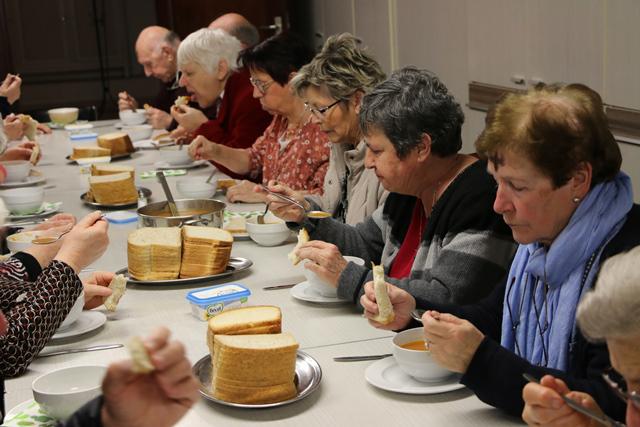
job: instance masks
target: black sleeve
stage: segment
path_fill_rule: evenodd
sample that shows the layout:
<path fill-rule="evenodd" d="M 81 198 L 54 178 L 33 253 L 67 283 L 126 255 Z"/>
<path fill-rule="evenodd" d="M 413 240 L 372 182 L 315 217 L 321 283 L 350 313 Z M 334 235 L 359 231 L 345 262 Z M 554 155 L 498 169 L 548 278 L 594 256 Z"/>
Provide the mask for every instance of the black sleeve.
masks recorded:
<path fill-rule="evenodd" d="M 5 117 L 12 112 L 11 105 L 8 101 L 7 97 L 1 96 L 0 97 L 0 113 L 4 119 L 4 117 Z"/>
<path fill-rule="evenodd" d="M 101 413 L 101 409 L 103 405 L 103 397 L 101 395 L 87 403 L 75 412 L 72 415 L 63 425 L 65 427 L 102 427 Z"/>
<path fill-rule="evenodd" d="M 42 271 L 42 268 L 37 260 L 31 255 L 27 253 L 23 252 L 18 252 L 12 256 L 19 260 L 24 266 L 29 276 L 29 281 L 35 281 L 40 275 Z"/>

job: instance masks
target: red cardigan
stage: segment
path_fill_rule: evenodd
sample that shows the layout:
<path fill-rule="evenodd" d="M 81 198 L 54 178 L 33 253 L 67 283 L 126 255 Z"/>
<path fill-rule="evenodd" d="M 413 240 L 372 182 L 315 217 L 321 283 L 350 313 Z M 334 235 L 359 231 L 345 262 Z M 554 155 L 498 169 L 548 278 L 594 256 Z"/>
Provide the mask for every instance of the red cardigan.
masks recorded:
<path fill-rule="evenodd" d="M 262 109 L 260 102 L 253 95 L 253 87 L 249 81 L 250 74 L 245 68 L 241 68 L 231 75 L 226 83 L 217 118 L 204 123 L 196 130 L 195 135 L 202 135 L 211 141 L 235 148 L 249 148 L 265 130 L 272 120 L 272 116 Z M 234 178 L 243 178 L 243 176 L 236 174 L 217 163 L 212 162 L 219 170 Z"/>

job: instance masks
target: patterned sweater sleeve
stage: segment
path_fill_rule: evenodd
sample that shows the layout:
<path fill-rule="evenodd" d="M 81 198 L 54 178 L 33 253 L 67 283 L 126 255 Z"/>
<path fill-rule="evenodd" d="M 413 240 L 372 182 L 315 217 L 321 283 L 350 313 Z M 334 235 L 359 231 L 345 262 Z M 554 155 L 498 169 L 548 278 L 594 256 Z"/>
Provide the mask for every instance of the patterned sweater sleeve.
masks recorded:
<path fill-rule="evenodd" d="M 0 277 L 0 304 L 8 322 L 8 330 L 6 335 L 0 337 L 0 375 L 6 378 L 17 376 L 23 373 L 35 357 L 42 349 L 68 314 L 82 290 L 82 283 L 71 267 L 61 261 L 53 261 L 38 277 L 35 282 L 29 282 Z"/>

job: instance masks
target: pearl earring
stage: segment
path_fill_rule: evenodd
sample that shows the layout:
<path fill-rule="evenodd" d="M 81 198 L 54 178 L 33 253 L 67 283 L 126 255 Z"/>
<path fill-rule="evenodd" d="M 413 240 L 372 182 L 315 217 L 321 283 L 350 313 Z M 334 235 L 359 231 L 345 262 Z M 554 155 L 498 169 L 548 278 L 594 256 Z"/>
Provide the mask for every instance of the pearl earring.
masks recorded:
<path fill-rule="evenodd" d="M 581 199 L 579 197 L 575 197 L 572 199 L 575 204 L 576 202 L 576 204 L 580 202 Z"/>

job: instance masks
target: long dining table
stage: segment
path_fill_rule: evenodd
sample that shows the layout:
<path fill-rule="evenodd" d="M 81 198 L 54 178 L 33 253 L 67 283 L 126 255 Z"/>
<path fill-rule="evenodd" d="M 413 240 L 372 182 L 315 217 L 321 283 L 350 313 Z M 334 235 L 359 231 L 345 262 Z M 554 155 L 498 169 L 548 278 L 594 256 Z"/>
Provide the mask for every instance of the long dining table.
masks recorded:
<path fill-rule="evenodd" d="M 193 316 L 186 295 L 190 290 L 225 283 L 239 283 L 250 289 L 249 305 L 266 304 L 280 307 L 283 315 L 283 330 L 292 333 L 299 343 L 300 349 L 316 360 L 322 369 L 322 377 L 319 388 L 307 397 L 291 404 L 267 409 L 248 409 L 231 407 L 201 399 L 177 425 L 182 426 L 231 426 L 261 423 L 282 426 L 400 426 L 421 425 L 444 426 L 487 426 L 520 425 L 521 421 L 484 404 L 470 391 L 464 388 L 446 393 L 423 395 L 404 394 L 381 390 L 369 384 L 365 378 L 365 371 L 372 362 L 335 362 L 332 357 L 390 353 L 393 333 L 372 328 L 353 304 L 319 304 L 300 301 L 292 297 L 290 289 L 262 290 L 266 286 L 293 284 L 304 281 L 302 266 L 293 267 L 287 257 L 296 241 L 294 233 L 284 245 L 263 248 L 252 241 L 238 241 L 233 243 L 232 256 L 246 258 L 254 262 L 250 269 L 225 278 L 191 285 L 167 286 L 130 285 L 114 313 L 108 312 L 103 306 L 96 309 L 106 314 L 107 322 L 98 329 L 80 336 L 50 342 L 42 352 L 106 344 L 123 344 L 133 335 L 143 336 L 159 325 L 169 327 L 173 337 L 184 343 L 189 360 L 194 364 L 209 353 L 205 338 L 207 323 Z M 66 160 L 74 144 L 96 144 L 90 141 L 74 142 L 65 130 L 54 130 L 52 134 L 39 136 L 43 156 L 37 168 L 44 176 L 45 198 L 46 202 L 62 202 L 62 211 L 71 213 L 79 218 L 96 209 L 83 203 L 79 196 L 88 189 L 88 173 L 86 168 Z M 17 378 L 7 380 L 6 406 L 7 410 L 32 398 L 31 383 L 36 377 L 53 370 L 76 365 L 103 364 L 129 356 L 125 347 L 107 350 L 36 358 L 26 373 Z M 104 255 L 89 268 L 97 270 L 115 271 L 127 266 L 127 234 L 137 227 L 137 223 L 109 224 L 110 245 Z M 129 158 L 117 160 L 118 164 L 135 166 L 136 184 L 152 190 L 151 202 L 165 200 L 161 187 L 155 178 L 140 179 L 140 173 L 155 169 L 163 153 L 154 149 L 139 149 Z M 251 211 L 265 208 L 260 204 L 227 204 L 228 211 Z M 96 133 L 114 132 L 114 121 L 94 122 Z M 208 176 L 213 166 L 208 165 L 188 170 L 188 176 Z M 177 177 L 168 177 L 170 188 L 175 191 Z M 224 201 L 224 196 L 217 193 L 216 198 Z"/>

